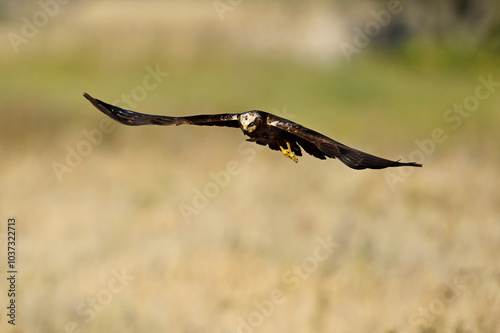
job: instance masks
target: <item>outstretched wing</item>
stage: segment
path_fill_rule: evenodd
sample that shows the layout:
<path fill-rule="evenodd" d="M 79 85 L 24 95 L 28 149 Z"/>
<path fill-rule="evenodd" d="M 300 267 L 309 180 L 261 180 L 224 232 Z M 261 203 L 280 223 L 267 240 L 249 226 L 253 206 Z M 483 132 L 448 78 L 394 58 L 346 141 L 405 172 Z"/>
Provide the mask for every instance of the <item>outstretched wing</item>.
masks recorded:
<path fill-rule="evenodd" d="M 311 155 L 321 159 L 330 158 L 337 158 L 346 165 L 351 168 L 360 170 L 368 168 L 373 169 L 380 169 L 390 167 L 408 166 L 419 167 L 423 165 L 413 162 L 402 162 L 389 160 L 366 153 L 347 146 L 301 125 L 280 117 L 268 113 L 267 124 L 285 132 L 282 134 L 286 140 L 295 140 L 305 151 Z"/>
<path fill-rule="evenodd" d="M 84 93 L 84 97 L 88 99 L 96 108 L 111 118 L 123 124 L 131 126 L 152 125 L 163 125 L 163 126 L 188 124 L 204 126 L 221 126 L 238 128 L 238 114 L 225 114 L 201 115 L 182 117 L 175 117 L 156 115 L 144 114 L 124 109 L 101 101 L 92 97 L 88 94 Z"/>

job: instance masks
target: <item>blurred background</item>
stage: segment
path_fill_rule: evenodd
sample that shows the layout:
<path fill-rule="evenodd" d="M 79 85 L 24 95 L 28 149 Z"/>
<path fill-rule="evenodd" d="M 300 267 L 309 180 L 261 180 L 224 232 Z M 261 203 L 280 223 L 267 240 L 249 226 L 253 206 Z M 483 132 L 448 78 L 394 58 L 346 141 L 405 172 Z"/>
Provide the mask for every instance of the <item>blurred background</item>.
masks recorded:
<path fill-rule="evenodd" d="M 500 137 L 500 2 L 492 0 L 386 1 L 95 1 L 64 0 L 12 1 L 0 1 L 1 138 L 1 265 L 6 276 L 7 219 L 16 217 L 17 285 L 17 325 L 8 324 L 9 281 L 1 278 L 1 332 L 192 332 L 500 332 L 500 193 L 498 144 Z M 274 151 L 246 143 L 239 129 L 199 127 L 128 127 L 110 122 L 82 97 L 82 93 L 140 112 L 178 116 L 259 109 L 281 115 L 353 147 L 387 158 L 423 162 L 423 169 L 351 170 L 336 160 L 321 161 L 306 155 L 295 164 Z"/>

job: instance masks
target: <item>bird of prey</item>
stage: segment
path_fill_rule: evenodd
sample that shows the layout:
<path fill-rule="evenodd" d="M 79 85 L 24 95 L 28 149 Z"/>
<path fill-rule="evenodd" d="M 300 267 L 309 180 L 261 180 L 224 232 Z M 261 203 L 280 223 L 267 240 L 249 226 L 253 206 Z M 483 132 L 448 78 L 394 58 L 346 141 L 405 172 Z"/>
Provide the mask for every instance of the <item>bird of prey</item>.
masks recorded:
<path fill-rule="evenodd" d="M 219 126 L 239 128 L 249 137 L 248 141 L 264 146 L 268 145 L 270 149 L 280 151 L 294 162 L 298 162 L 297 156 L 302 156 L 301 146 L 310 155 L 323 160 L 327 158 L 338 159 L 350 168 L 357 169 L 379 169 L 404 166 L 420 167 L 423 165 L 413 162 L 402 162 L 385 159 L 357 150 L 336 141 L 294 122 L 263 111 L 256 110 L 240 113 L 232 113 L 178 117 L 144 114 L 124 109 L 104 102 L 84 93 L 84 97 L 88 99 L 96 108 L 111 118 L 123 124 L 131 126 L 150 125 L 159 125 L 166 126 L 187 124 L 205 126 Z"/>

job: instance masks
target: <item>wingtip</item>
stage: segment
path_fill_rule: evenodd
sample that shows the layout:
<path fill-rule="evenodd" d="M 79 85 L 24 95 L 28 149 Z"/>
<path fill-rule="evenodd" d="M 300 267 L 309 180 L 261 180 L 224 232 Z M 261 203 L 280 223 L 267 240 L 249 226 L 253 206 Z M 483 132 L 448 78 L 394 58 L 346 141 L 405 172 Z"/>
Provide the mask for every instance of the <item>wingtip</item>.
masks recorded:
<path fill-rule="evenodd" d="M 84 92 L 83 95 L 86 99 L 90 100 L 94 100 L 95 99 L 88 94 L 89 93 Z"/>
<path fill-rule="evenodd" d="M 422 167 L 423 165 L 419 163 L 413 162 L 398 162 L 401 160 L 399 160 L 395 163 L 397 163 L 397 166 L 407 166 L 418 167 Z"/>
<path fill-rule="evenodd" d="M 89 95 L 88 93 L 84 92 L 83 96 L 90 102 L 98 109 L 103 112 L 106 113 L 102 108 L 102 105 L 100 105 L 101 101 L 98 100 Z"/>

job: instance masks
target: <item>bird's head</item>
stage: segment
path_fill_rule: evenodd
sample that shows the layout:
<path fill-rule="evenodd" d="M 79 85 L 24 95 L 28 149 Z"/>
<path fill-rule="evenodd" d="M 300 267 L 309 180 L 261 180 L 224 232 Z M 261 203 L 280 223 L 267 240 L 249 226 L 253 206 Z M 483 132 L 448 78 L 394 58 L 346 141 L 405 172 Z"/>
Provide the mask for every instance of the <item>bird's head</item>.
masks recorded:
<path fill-rule="evenodd" d="M 239 123 L 242 130 L 245 134 L 250 133 L 256 130 L 256 128 L 260 125 L 261 119 L 261 117 L 257 112 L 253 111 L 242 113 L 239 118 Z"/>

